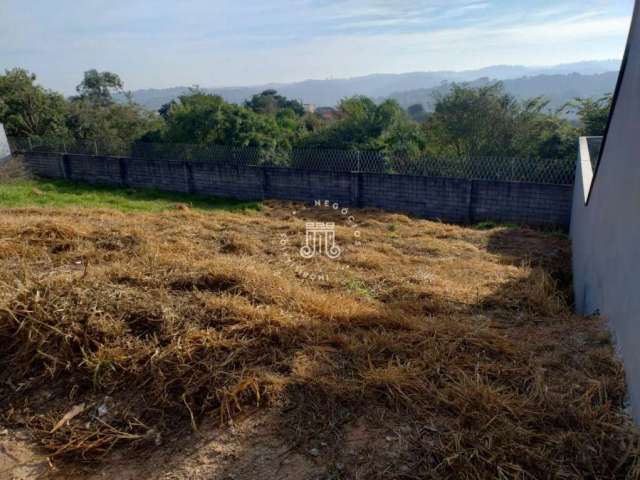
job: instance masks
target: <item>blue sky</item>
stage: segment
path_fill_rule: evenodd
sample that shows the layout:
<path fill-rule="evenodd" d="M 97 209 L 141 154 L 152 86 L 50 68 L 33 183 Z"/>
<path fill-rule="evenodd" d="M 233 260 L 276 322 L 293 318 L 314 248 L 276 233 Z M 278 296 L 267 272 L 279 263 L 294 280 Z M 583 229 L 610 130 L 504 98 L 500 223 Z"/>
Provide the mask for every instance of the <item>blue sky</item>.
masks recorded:
<path fill-rule="evenodd" d="M 70 94 L 86 69 L 110 70 L 120 75 L 129 89 L 197 84 L 203 86 L 253 85 L 272 81 L 284 82 L 315 78 L 341 78 L 372 73 L 438 70 L 463 70 L 498 64 L 547 65 L 594 59 L 622 58 L 633 0 L 323 0 L 185 0 L 181 1 L 97 0 L 0 0 L 0 70 L 20 66 L 35 72 L 43 85 Z"/>

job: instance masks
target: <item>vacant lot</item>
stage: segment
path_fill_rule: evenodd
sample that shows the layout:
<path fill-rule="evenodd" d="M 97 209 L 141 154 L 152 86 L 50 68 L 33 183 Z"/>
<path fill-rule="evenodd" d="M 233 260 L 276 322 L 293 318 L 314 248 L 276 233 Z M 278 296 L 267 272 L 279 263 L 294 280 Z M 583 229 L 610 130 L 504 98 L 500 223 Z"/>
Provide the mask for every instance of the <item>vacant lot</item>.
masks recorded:
<path fill-rule="evenodd" d="M 0 439 L 0 476 L 47 474 L 64 478 L 305 478 L 638 478 L 638 434 L 623 411 L 625 389 L 622 371 L 600 320 L 574 317 L 570 308 L 568 242 L 563 235 L 515 228 L 472 229 L 377 212 L 272 203 L 255 212 L 198 211 L 181 205 L 154 213 L 125 213 L 111 209 L 5 209 L 0 212 L 0 422 L 8 429 Z M 340 255 L 335 260 L 322 255 L 306 260 L 298 252 L 305 242 L 305 222 L 335 222 Z"/>

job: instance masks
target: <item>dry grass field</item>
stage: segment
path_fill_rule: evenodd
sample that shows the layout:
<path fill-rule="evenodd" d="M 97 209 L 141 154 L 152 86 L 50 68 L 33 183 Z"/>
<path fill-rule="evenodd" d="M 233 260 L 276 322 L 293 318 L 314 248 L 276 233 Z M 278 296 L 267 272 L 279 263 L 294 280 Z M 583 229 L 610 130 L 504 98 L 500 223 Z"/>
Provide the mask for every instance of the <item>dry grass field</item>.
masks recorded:
<path fill-rule="evenodd" d="M 259 212 L 198 211 L 183 205 L 157 213 L 123 213 L 113 209 L 19 208 L 0 210 L 0 431 L 0 446 L 10 459 L 0 464 L 0 478 L 49 476 L 55 478 L 271 479 L 562 478 L 639 478 L 638 434 L 624 411 L 625 388 L 622 367 L 615 358 L 602 321 L 571 314 L 568 240 L 561 234 L 506 227 L 474 229 L 367 210 L 344 212 L 326 207 L 267 202 Z M 299 255 L 307 222 L 335 222 L 341 254 L 336 260 L 321 256 L 306 260 Z"/>

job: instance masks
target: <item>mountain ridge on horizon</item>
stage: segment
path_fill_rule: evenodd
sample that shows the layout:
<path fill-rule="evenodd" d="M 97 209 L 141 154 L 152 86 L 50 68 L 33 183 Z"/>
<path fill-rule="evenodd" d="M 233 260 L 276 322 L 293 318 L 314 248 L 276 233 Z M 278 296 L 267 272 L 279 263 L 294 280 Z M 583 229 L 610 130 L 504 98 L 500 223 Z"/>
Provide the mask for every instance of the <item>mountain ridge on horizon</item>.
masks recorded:
<path fill-rule="evenodd" d="M 220 95 L 227 101 L 234 103 L 241 103 L 253 95 L 267 89 L 275 89 L 284 96 L 320 106 L 334 106 L 343 98 L 355 95 L 364 95 L 378 99 L 408 91 L 432 89 L 444 83 L 459 82 L 473 82 L 484 78 L 494 81 L 501 81 L 547 75 L 566 75 L 575 73 L 585 76 L 614 72 L 619 70 L 621 60 L 609 59 L 576 62 L 549 66 L 500 65 L 460 71 L 418 71 L 402 73 L 375 73 L 347 78 L 327 79 L 311 79 L 287 83 L 274 82 L 250 86 L 206 87 L 199 87 L 202 91 Z M 177 86 L 175 87 L 140 89 L 132 91 L 133 100 L 149 109 L 156 110 L 166 103 L 189 91 L 193 87 Z M 124 100 L 124 95 L 119 95 L 117 99 Z M 548 92 L 553 97 L 557 92 Z"/>

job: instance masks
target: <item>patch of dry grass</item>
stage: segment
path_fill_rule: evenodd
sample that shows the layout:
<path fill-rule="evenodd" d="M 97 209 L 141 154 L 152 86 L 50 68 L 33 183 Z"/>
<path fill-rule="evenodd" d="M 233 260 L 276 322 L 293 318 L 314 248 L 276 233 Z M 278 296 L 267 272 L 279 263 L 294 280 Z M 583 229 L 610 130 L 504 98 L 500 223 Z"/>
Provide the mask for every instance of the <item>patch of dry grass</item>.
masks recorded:
<path fill-rule="evenodd" d="M 22 158 L 17 156 L 13 156 L 0 165 L 0 182 L 6 182 L 14 180 L 25 179 L 30 177 L 28 172 L 24 165 Z"/>
<path fill-rule="evenodd" d="M 185 434 L 210 416 L 224 422 L 254 406 L 280 409 L 283 431 L 295 446 L 329 425 L 338 432 L 352 419 L 375 413 L 387 423 L 401 418 L 417 427 L 402 460 L 415 478 L 578 478 L 637 477 L 638 433 L 623 412 L 625 389 L 621 366 L 615 359 L 598 320 L 573 317 L 567 302 L 567 239 L 524 229 L 475 230 L 370 211 L 357 211 L 362 244 L 354 246 L 348 226 L 337 229 L 343 255 L 335 262 L 322 257 L 303 262 L 296 254 L 304 236 L 305 219 L 341 221 L 339 214 L 274 203 L 255 213 L 175 211 L 161 214 L 122 214 L 118 212 L 38 209 L 6 210 L 0 214 L 0 404 L 4 420 L 27 427 L 54 460 L 92 460 L 116 447 L 152 446 L 168 434 Z M 63 416 L 77 405 L 75 417 L 55 428 Z M 323 272 L 320 280 L 311 281 L 303 272 Z M 293 234 L 288 244 L 279 243 L 282 232 Z"/>

